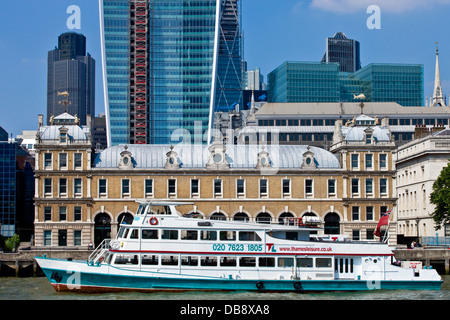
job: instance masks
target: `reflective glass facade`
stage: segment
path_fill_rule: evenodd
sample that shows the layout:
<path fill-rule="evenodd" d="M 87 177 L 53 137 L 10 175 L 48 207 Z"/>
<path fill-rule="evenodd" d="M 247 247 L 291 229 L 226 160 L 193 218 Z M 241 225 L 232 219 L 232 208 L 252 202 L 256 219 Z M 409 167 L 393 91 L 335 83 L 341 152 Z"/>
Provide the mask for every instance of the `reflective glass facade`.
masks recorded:
<path fill-rule="evenodd" d="M 335 62 L 339 63 L 341 72 L 350 72 L 352 73 L 360 69 L 361 69 L 360 54 L 360 44 L 357 40 L 349 39 L 342 32 L 338 32 L 331 38 L 327 38 L 326 51 L 323 57 L 322 62 Z"/>
<path fill-rule="evenodd" d="M 129 143 L 130 139 L 129 137 L 130 133 L 129 126 L 130 121 L 129 106 L 129 82 L 130 76 L 129 59 L 130 45 L 129 22 L 130 18 L 129 9 L 129 0 L 106 0 L 100 3 L 103 10 L 100 11 L 103 16 L 101 29 L 103 42 L 103 67 L 104 79 L 107 122 L 107 127 L 110 143 L 114 145 Z"/>
<path fill-rule="evenodd" d="M 365 93 L 367 101 L 376 102 L 396 102 L 403 106 L 424 106 L 424 92 L 423 65 L 393 64 L 369 64 L 353 74 L 353 77 L 362 81 L 366 87 Z"/>
<path fill-rule="evenodd" d="M 354 73 L 339 72 L 339 64 L 335 63 L 291 62 L 286 62 L 268 75 L 269 86 L 268 95 L 269 102 L 355 102 L 354 95 L 365 94 L 364 102 L 395 102 L 403 106 L 423 106 L 424 98 L 423 92 L 424 88 L 423 81 L 423 65 L 387 64 L 370 64 Z"/>
<path fill-rule="evenodd" d="M 16 219 L 16 163 L 15 159 L 16 153 L 16 144 L 5 141 L 0 141 L 0 213 L 1 235 L 5 237 L 10 237 L 14 236 Z M 0 126 L 0 131 L 4 130 Z"/>
<path fill-rule="evenodd" d="M 339 101 L 339 64 L 335 63 L 295 62 L 285 62 L 268 75 L 269 86 L 268 93 L 269 102 L 334 102 Z"/>
<path fill-rule="evenodd" d="M 192 141 L 202 141 L 205 131 L 211 127 L 210 122 L 212 111 L 219 105 L 228 105 L 241 102 L 241 65 L 238 0 L 100 0 L 102 17 L 104 76 L 107 106 L 107 128 L 111 145 L 130 143 L 164 144 L 178 141 L 172 141 L 173 132 L 184 134 L 188 132 Z M 217 4 L 221 4 L 221 10 L 217 10 Z"/>

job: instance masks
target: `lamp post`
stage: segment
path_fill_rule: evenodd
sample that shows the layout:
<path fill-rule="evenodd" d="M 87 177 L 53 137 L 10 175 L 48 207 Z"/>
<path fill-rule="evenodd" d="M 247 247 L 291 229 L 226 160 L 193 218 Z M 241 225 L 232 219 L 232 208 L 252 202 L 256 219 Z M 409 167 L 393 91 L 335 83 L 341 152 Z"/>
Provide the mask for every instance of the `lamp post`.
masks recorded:
<path fill-rule="evenodd" d="M 419 223 L 421 219 L 418 217 L 416 219 L 415 217 L 417 232 L 417 242 L 418 246 L 420 244 L 419 237 Z"/>

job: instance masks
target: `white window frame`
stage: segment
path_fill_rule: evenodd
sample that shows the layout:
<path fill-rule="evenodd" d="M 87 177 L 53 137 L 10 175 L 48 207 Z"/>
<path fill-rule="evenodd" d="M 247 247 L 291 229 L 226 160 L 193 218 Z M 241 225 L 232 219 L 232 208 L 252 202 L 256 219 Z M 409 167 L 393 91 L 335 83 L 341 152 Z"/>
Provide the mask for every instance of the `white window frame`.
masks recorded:
<path fill-rule="evenodd" d="M 241 178 L 236 179 L 236 198 L 245 198 L 246 194 L 246 179 L 244 179 L 240 177 Z M 243 192 L 238 192 L 238 182 L 241 181 L 243 182 Z"/>
<path fill-rule="evenodd" d="M 68 179 L 66 178 L 59 178 L 58 181 L 58 196 L 61 198 L 67 198 L 68 196 Z M 61 192 L 61 181 L 64 179 L 66 183 L 65 186 L 65 192 Z"/>
<path fill-rule="evenodd" d="M 131 196 L 131 179 L 127 178 L 123 178 L 122 180 L 121 178 L 121 197 L 124 198 L 130 198 Z M 128 181 L 128 192 L 124 192 L 124 181 Z"/>
<path fill-rule="evenodd" d="M 48 178 L 44 178 L 43 183 L 43 192 L 44 198 L 52 198 L 53 196 L 53 179 L 49 177 Z M 50 192 L 46 192 L 46 182 L 47 180 L 50 181 Z"/>
<path fill-rule="evenodd" d="M 374 169 L 374 154 L 372 153 L 366 153 L 364 156 L 364 169 L 367 170 L 373 171 Z M 369 155 L 371 158 L 371 166 L 368 166 L 368 162 L 367 159 Z"/>
<path fill-rule="evenodd" d="M 379 164 L 379 170 L 386 170 L 387 172 L 388 168 L 388 159 L 389 157 L 387 153 L 379 153 L 379 158 L 378 156 Z M 385 162 L 385 167 L 382 167 L 381 164 L 381 156 L 384 155 L 386 157 Z"/>
<path fill-rule="evenodd" d="M 74 198 L 81 198 L 83 195 L 83 179 L 79 177 L 75 177 L 73 180 L 73 194 Z M 77 193 L 76 190 L 76 181 L 79 180 L 80 180 L 80 192 Z"/>
<path fill-rule="evenodd" d="M 108 179 L 102 178 L 100 178 L 97 183 L 97 188 L 98 198 L 108 198 Z M 105 187 L 106 191 L 105 193 L 101 193 L 100 190 L 100 183 L 101 181 L 105 181 Z"/>
<path fill-rule="evenodd" d="M 304 192 L 305 198 L 314 198 L 314 179 L 308 178 L 303 181 L 305 181 L 304 184 Z M 311 181 L 311 192 L 309 193 L 307 193 L 306 188 L 307 188 L 306 183 L 307 181 Z"/>
<path fill-rule="evenodd" d="M 337 180 L 333 178 L 327 180 L 327 194 L 328 198 L 333 198 L 337 197 Z M 334 192 L 330 193 L 330 181 L 334 181 Z"/>
<path fill-rule="evenodd" d="M 177 180 L 178 179 L 170 177 L 172 178 L 167 179 L 167 198 L 176 198 L 177 196 Z M 175 186 L 174 184 L 175 192 L 170 192 L 170 181 L 175 181 Z"/>
<path fill-rule="evenodd" d="M 68 170 L 68 156 L 67 152 L 62 152 L 58 154 L 58 169 L 61 170 Z M 62 166 L 61 156 L 64 155 L 65 155 L 65 166 Z"/>
<path fill-rule="evenodd" d="M 83 153 L 79 152 L 75 152 L 73 155 L 73 169 L 76 170 L 82 170 L 83 168 Z M 81 163 L 80 166 L 76 166 L 76 155 L 80 154 L 78 155 L 80 155 L 81 159 L 80 158 Z"/>
<path fill-rule="evenodd" d="M 351 153 L 350 156 L 350 169 L 353 170 L 360 170 L 360 154 L 358 153 Z M 355 156 L 357 157 L 357 166 L 355 167 L 353 167 L 353 162 L 352 157 Z"/>
<path fill-rule="evenodd" d="M 258 188 L 259 198 L 268 198 L 269 194 L 269 180 L 266 178 L 260 178 L 258 184 Z M 266 191 L 265 193 L 261 193 L 261 181 L 264 181 L 262 180 L 266 181 Z"/>
<path fill-rule="evenodd" d="M 53 153 L 49 152 L 45 152 L 47 153 L 44 153 L 43 160 L 43 169 L 46 170 L 53 170 Z M 47 166 L 46 163 L 46 155 L 50 155 L 50 165 Z"/>
<path fill-rule="evenodd" d="M 215 178 L 214 177 L 212 186 L 213 190 L 213 197 L 216 198 L 223 198 L 223 179 L 219 178 Z M 216 181 L 220 181 L 220 192 L 216 192 L 215 188 L 216 186 Z"/>
<path fill-rule="evenodd" d="M 190 180 L 190 192 L 191 198 L 200 198 L 200 188 L 201 180 L 195 177 L 191 179 Z M 193 186 L 192 184 L 195 179 L 198 183 L 197 187 L 198 189 L 198 191 L 197 192 L 193 192 Z"/>
<path fill-rule="evenodd" d="M 145 180 L 144 178 L 144 194 L 145 198 L 153 198 L 154 196 L 154 179 L 150 178 L 146 178 Z M 151 193 L 147 192 L 147 181 L 150 181 L 151 183 Z"/>
<path fill-rule="evenodd" d="M 291 179 L 287 178 L 282 178 L 281 183 L 281 192 L 282 198 L 291 198 L 292 194 L 292 188 Z M 284 182 L 285 180 L 289 182 L 288 186 L 289 188 L 289 192 L 284 192 Z"/>

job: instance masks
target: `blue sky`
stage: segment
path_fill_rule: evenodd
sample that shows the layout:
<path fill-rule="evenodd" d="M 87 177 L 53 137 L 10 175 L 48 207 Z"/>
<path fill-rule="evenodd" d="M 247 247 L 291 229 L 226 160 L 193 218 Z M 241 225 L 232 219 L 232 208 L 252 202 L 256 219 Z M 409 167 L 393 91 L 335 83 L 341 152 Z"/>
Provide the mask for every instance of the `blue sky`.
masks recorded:
<path fill-rule="evenodd" d="M 450 95 L 450 0 L 243 0 L 243 27 L 245 39 L 244 57 L 247 61 L 249 69 L 260 67 L 264 76 L 285 61 L 319 61 L 324 53 L 326 38 L 339 31 L 361 42 L 361 58 L 363 66 L 372 63 L 415 63 L 424 65 L 425 95 L 430 95 L 433 89 L 435 58 L 435 42 L 439 41 L 440 55 L 440 68 L 444 94 Z M 15 0 L 2 3 L 0 18 L 0 71 L 0 126 L 15 136 L 25 130 L 36 130 L 38 114 L 46 114 L 47 62 L 47 52 L 57 46 L 57 38 L 61 33 L 69 31 L 65 23 L 70 15 L 65 12 L 70 5 L 78 5 L 81 10 L 81 30 L 74 30 L 87 36 L 87 50 L 97 61 L 96 113 L 104 112 L 103 89 L 102 79 L 98 4 L 98 0 Z M 379 5 L 381 12 L 381 29 L 368 30 L 366 22 L 371 15 L 366 12 L 369 5 Z"/>

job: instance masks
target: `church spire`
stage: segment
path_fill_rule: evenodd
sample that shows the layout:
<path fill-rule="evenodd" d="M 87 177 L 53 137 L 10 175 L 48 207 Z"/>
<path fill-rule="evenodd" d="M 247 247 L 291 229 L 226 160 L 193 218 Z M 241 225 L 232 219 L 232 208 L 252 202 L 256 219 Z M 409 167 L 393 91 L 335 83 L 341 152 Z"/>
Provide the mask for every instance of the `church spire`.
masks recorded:
<path fill-rule="evenodd" d="M 439 63 L 439 51 L 437 45 L 437 41 L 436 44 L 436 61 L 435 80 L 433 96 L 431 106 L 445 106 L 445 104 L 441 86 L 440 76 Z"/>

